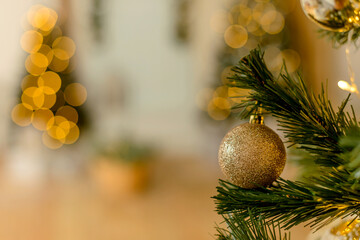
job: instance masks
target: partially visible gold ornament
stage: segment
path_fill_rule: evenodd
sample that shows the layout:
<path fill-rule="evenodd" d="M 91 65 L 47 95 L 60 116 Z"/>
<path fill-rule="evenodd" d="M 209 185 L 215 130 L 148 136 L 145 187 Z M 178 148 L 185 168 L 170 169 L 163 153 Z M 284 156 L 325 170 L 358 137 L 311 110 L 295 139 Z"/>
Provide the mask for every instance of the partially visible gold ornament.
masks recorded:
<path fill-rule="evenodd" d="M 355 240 L 360 239 L 360 220 L 356 219 L 358 220 L 351 221 L 353 220 L 346 220 L 342 222 L 336 226 L 331 229 L 327 230 L 325 233 L 321 238 L 321 240 Z"/>
<path fill-rule="evenodd" d="M 353 23 L 354 27 L 360 27 L 360 0 L 350 0 L 350 3 L 354 10 L 354 16 L 350 21 Z"/>
<path fill-rule="evenodd" d="M 303 10 L 307 17 L 308 17 L 322 28 L 327 30 L 339 32 L 344 32 L 350 30 L 354 21 L 354 16 L 355 14 L 353 5 L 347 0 L 301 0 L 301 3 Z"/>
<path fill-rule="evenodd" d="M 238 126 L 229 131 L 223 139 L 219 149 L 218 156 L 219 163 L 222 171 L 229 181 L 238 186 L 249 189 L 256 188 L 260 186 L 268 186 L 279 177 L 283 170 L 286 160 L 286 153 L 284 145 L 280 138 L 273 130 L 262 124 L 262 118 L 257 116 L 251 119 L 251 123 L 246 123 Z"/>

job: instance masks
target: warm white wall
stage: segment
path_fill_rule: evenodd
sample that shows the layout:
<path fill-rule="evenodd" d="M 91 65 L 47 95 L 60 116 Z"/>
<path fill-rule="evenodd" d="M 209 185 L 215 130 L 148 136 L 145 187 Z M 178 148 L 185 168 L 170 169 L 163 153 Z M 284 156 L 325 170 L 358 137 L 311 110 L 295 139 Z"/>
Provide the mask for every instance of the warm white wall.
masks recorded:
<path fill-rule="evenodd" d="M 25 12 L 31 5 L 31 1 L 19 0 L 15 0 L 13 1 L 1 1 L 0 16 L 0 32 L 1 36 L 0 45 L 0 143 L 1 155 L 2 155 L 6 144 L 8 143 L 10 131 L 9 132 L 10 118 L 10 112 L 12 107 L 15 103 L 20 86 L 21 75 L 24 70 L 24 56 L 25 56 L 20 47 L 20 38 L 23 31 L 21 24 L 22 19 Z"/>
<path fill-rule="evenodd" d="M 77 2 L 74 6 L 77 25 L 75 29 L 77 41 L 83 43 L 77 47 L 82 68 L 81 72 L 89 88 L 89 104 L 95 106 L 94 120 L 97 126 L 96 131 L 96 137 L 115 138 L 115 135 L 133 134 L 140 139 L 150 141 L 170 151 L 184 153 L 197 153 L 205 151 L 206 133 L 199 128 L 198 115 L 199 111 L 195 106 L 195 97 L 197 90 L 207 85 L 213 70 L 214 52 L 215 48 L 209 25 L 209 19 L 215 6 L 214 1 L 194 1 L 192 12 L 193 32 L 193 40 L 189 45 L 177 43 L 174 35 L 175 17 L 176 11 L 174 7 L 177 1 L 161 0 L 149 1 L 145 0 L 131 1 L 133 0 L 111 1 L 105 2 L 106 10 L 104 46 L 95 46 L 91 40 L 88 19 L 82 16 L 89 16 L 90 9 L 83 8 L 85 0 Z M 118 110 L 114 109 L 110 111 L 101 108 L 106 98 L 101 92 L 105 90 L 109 78 L 115 76 L 118 81 L 119 93 L 125 94 L 125 107 Z M 103 122 L 109 123 L 106 127 Z"/>

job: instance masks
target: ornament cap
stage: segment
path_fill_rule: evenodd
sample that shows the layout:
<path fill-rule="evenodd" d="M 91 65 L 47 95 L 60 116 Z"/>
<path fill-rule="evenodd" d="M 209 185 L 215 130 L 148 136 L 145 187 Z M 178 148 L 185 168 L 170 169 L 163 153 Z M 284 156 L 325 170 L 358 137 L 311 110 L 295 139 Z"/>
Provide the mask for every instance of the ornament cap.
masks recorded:
<path fill-rule="evenodd" d="M 264 124 L 264 118 L 263 116 L 259 114 L 254 114 L 256 115 L 252 115 L 251 114 L 249 123 L 254 124 Z"/>

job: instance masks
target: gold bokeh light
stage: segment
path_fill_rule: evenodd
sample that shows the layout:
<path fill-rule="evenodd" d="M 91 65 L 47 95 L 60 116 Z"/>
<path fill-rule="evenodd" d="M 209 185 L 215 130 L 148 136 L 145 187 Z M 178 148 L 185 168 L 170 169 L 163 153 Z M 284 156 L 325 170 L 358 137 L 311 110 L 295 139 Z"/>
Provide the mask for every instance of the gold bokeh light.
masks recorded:
<path fill-rule="evenodd" d="M 218 108 L 224 110 L 230 110 L 231 106 L 231 105 L 227 99 L 228 98 L 219 97 L 217 97 L 213 99 L 213 104 Z"/>
<path fill-rule="evenodd" d="M 259 2 L 254 6 L 252 10 L 253 18 L 255 20 L 258 22 L 260 22 L 262 17 L 267 13 L 267 12 L 276 10 L 275 6 L 271 3 L 268 2 L 264 3 Z"/>
<path fill-rule="evenodd" d="M 24 91 L 26 89 L 30 87 L 36 87 L 38 86 L 37 81 L 38 83 L 38 77 L 33 75 L 28 75 L 24 77 L 22 81 L 21 86 L 22 91 Z"/>
<path fill-rule="evenodd" d="M 63 143 L 65 142 L 65 139 L 70 130 L 70 124 L 68 120 L 64 117 L 60 116 L 54 116 L 48 123 L 48 128 L 47 132 L 49 136 L 53 138 L 58 140 Z"/>
<path fill-rule="evenodd" d="M 65 103 L 64 94 L 62 90 L 59 90 L 56 94 L 56 101 L 55 103 L 51 108 L 52 111 L 56 111 L 57 110 L 63 106 L 64 106 Z"/>
<path fill-rule="evenodd" d="M 33 24 L 35 16 L 40 9 L 44 7 L 44 6 L 40 4 L 35 4 L 37 5 L 34 5 L 28 10 L 27 15 L 27 20 L 34 28 Z"/>
<path fill-rule="evenodd" d="M 11 115 L 12 120 L 18 125 L 23 127 L 27 126 L 31 124 L 31 122 L 33 111 L 24 106 L 24 104 L 20 103 L 21 104 L 17 104 L 12 110 Z"/>
<path fill-rule="evenodd" d="M 51 47 L 45 44 L 43 44 L 38 51 L 38 53 L 40 53 L 44 55 L 48 59 L 48 63 L 51 63 L 52 59 L 53 59 L 54 53 Z"/>
<path fill-rule="evenodd" d="M 55 93 L 53 94 L 46 94 L 45 92 L 44 97 L 44 101 L 42 107 L 43 108 L 47 109 L 51 109 L 53 107 L 57 100 L 56 94 Z"/>
<path fill-rule="evenodd" d="M 85 87 L 79 83 L 71 83 L 73 84 L 69 84 L 65 89 L 64 93 L 65 101 L 69 104 L 73 106 L 79 106 L 83 104 L 86 101 L 87 97 L 87 91 Z"/>
<path fill-rule="evenodd" d="M 214 119 L 219 121 L 221 120 L 225 120 L 230 114 L 230 109 L 223 109 L 219 108 L 215 105 L 214 101 L 211 101 L 208 105 L 207 111 L 210 117 Z"/>
<path fill-rule="evenodd" d="M 240 9 L 240 14 L 238 14 L 238 18 L 237 19 L 239 24 L 243 25 L 244 26 L 248 25 L 251 21 L 253 17 L 252 14 L 252 10 L 249 8 L 245 6 Z"/>
<path fill-rule="evenodd" d="M 228 86 L 219 86 L 221 87 L 217 87 L 213 94 L 213 98 L 222 97 L 227 97 L 228 92 L 227 87 Z"/>
<path fill-rule="evenodd" d="M 44 103 L 44 95 L 43 91 L 39 88 L 35 87 L 30 87 L 26 89 L 25 90 L 22 95 L 21 98 L 23 105 L 30 110 L 36 110 L 42 107 Z"/>
<path fill-rule="evenodd" d="M 49 63 L 47 57 L 44 55 L 40 53 L 34 53 L 30 55 L 29 55 L 26 60 L 25 63 L 25 67 L 27 71 L 31 74 L 35 76 L 38 76 L 44 73 Z"/>
<path fill-rule="evenodd" d="M 75 53 L 76 47 L 74 42 L 71 38 L 67 37 L 58 37 L 60 38 L 55 39 L 52 45 L 53 50 L 56 57 L 61 60 L 67 60 L 72 57 Z"/>
<path fill-rule="evenodd" d="M 37 109 L 33 114 L 32 120 L 32 124 L 35 128 L 39 130 L 44 131 L 48 130 L 51 126 L 51 124 L 49 124 L 50 121 L 54 116 L 52 111 L 48 109 Z"/>
<path fill-rule="evenodd" d="M 74 108 L 70 106 L 64 106 L 60 108 L 59 108 L 56 113 L 56 116 L 61 116 L 72 122 L 77 123 L 78 121 L 78 113 L 75 108 Z"/>
<path fill-rule="evenodd" d="M 70 121 L 69 120 L 70 127 L 69 131 L 65 139 L 65 144 L 72 144 L 77 141 L 80 135 L 80 131 L 78 126 L 74 123 Z"/>
<path fill-rule="evenodd" d="M 35 53 L 41 48 L 43 41 L 43 36 L 38 32 L 33 30 L 29 30 L 24 33 L 21 38 L 20 43 L 23 50 L 29 53 Z"/>
<path fill-rule="evenodd" d="M 227 45 L 233 48 L 239 48 L 245 45 L 247 41 L 248 37 L 248 34 L 246 30 L 243 26 L 236 24 L 237 25 L 232 25 L 227 28 L 224 35 L 224 38 Z"/>
<path fill-rule="evenodd" d="M 62 72 L 68 68 L 69 64 L 69 59 L 62 60 L 60 59 L 54 54 L 54 56 L 51 63 L 50 63 L 49 67 L 52 71 L 57 72 Z"/>
<path fill-rule="evenodd" d="M 277 11 L 273 10 L 275 11 L 269 11 L 261 18 L 260 22 L 263 30 L 268 33 L 273 35 L 276 34 L 280 33 L 283 29 L 285 25 L 285 20 L 282 14 Z"/>
<path fill-rule="evenodd" d="M 61 148 L 63 145 L 64 144 L 60 141 L 56 139 L 51 137 L 47 132 L 44 132 L 42 136 L 42 141 L 45 146 L 49 148 L 54 150 L 57 149 Z"/>
<path fill-rule="evenodd" d="M 55 25 L 57 21 L 58 17 L 57 13 L 52 9 L 46 7 L 42 5 L 34 5 L 28 12 L 27 17 L 28 21 L 33 27 L 42 31 L 47 32 L 54 28 Z"/>
<path fill-rule="evenodd" d="M 51 95 L 49 94 L 54 94 L 60 89 L 61 85 L 61 80 L 60 76 L 56 73 L 52 71 L 48 71 L 44 73 L 38 78 L 38 86 L 43 88 L 44 92 L 45 93 Z"/>

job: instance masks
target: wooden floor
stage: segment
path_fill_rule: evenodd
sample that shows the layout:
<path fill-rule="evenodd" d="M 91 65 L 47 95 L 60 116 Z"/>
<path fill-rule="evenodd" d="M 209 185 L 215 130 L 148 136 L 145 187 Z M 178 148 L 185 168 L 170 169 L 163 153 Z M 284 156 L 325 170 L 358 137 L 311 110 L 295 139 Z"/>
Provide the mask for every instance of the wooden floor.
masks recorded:
<path fill-rule="evenodd" d="M 90 176 L 85 173 L 75 178 L 57 179 L 50 178 L 40 184 L 17 183 L 6 178 L 6 174 L 2 175 L 0 183 L 0 239 L 9 240 L 207 240 L 214 239 L 214 225 L 222 220 L 214 211 L 213 201 L 210 197 L 215 195 L 217 180 L 221 175 L 217 167 L 210 167 L 205 162 L 188 160 L 190 161 L 164 161 L 154 165 L 148 190 L 140 194 L 121 195 L 116 197 L 103 194 L 93 183 Z M 306 239 L 307 233 L 299 230 L 293 233 L 293 240 Z"/>

